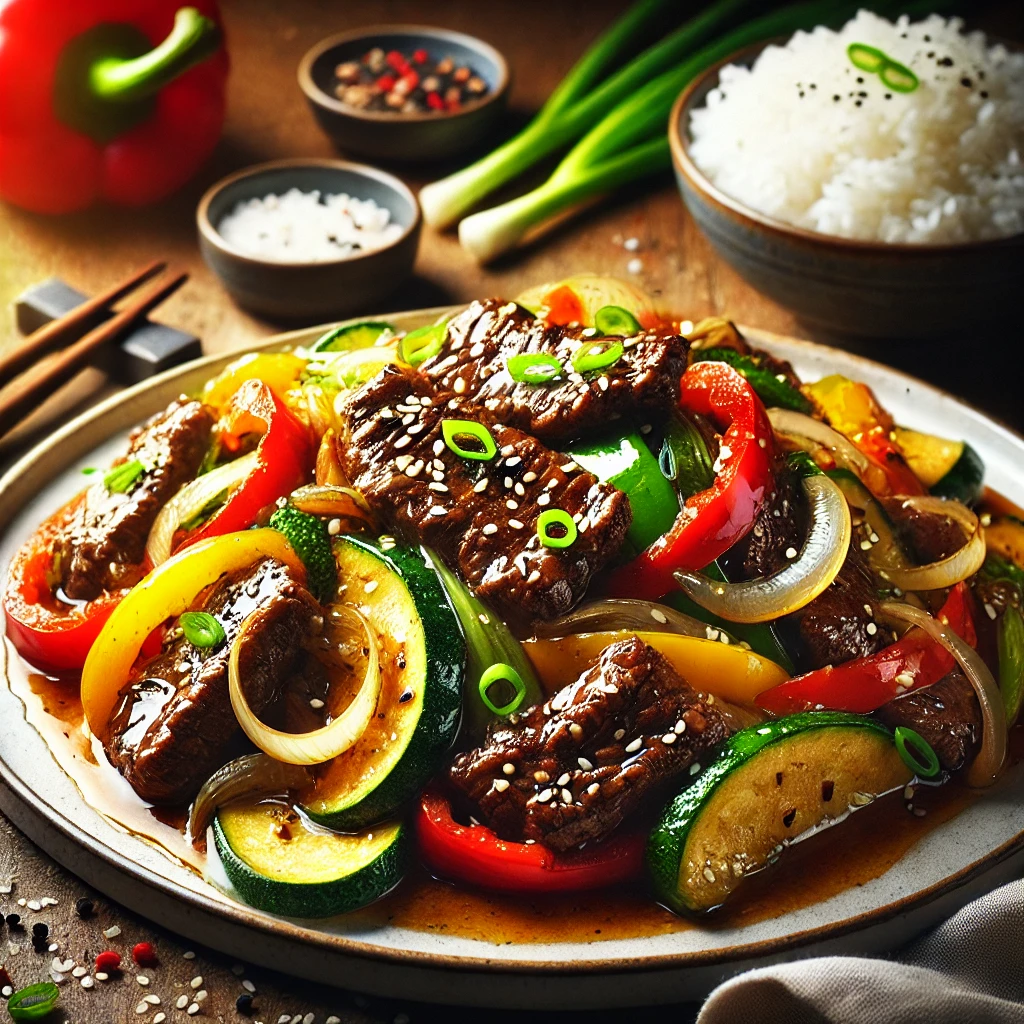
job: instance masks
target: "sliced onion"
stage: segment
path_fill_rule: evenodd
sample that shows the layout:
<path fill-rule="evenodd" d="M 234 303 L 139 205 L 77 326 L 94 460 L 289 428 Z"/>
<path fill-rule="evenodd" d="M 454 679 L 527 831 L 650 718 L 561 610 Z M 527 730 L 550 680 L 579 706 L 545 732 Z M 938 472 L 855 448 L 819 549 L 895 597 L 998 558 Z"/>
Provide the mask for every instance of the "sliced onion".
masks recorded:
<path fill-rule="evenodd" d="M 949 652 L 957 662 L 973 687 L 982 711 L 983 731 L 981 748 L 968 772 L 967 778 L 970 785 L 980 787 L 991 785 L 997 777 L 1006 757 L 1007 749 L 1007 726 L 1004 706 L 997 683 L 980 655 L 950 628 L 923 610 L 908 604 L 899 602 L 886 602 L 881 605 L 881 611 L 891 618 L 919 627 Z"/>
<path fill-rule="evenodd" d="M 671 633 L 707 639 L 707 624 L 667 606 L 649 601 L 629 599 L 607 599 L 588 603 L 553 621 L 537 625 L 537 637 L 558 638 L 576 634 L 620 630 L 635 630 Z"/>
<path fill-rule="evenodd" d="M 357 520 L 373 527 L 375 520 L 362 494 L 353 488 L 334 485 L 311 484 L 301 487 L 292 493 L 289 499 L 290 503 L 301 511 L 320 516 L 329 516 L 344 519 Z"/>
<path fill-rule="evenodd" d="M 837 465 L 850 470 L 874 493 L 888 493 L 890 489 L 883 470 L 865 455 L 846 437 L 826 424 L 807 415 L 788 409 L 772 408 L 766 411 L 774 429 L 804 450 L 813 453 L 814 447 L 825 448 L 831 453 Z"/>
<path fill-rule="evenodd" d="M 368 651 L 366 671 L 358 692 L 343 713 L 325 726 L 307 733 L 297 734 L 287 733 L 267 726 L 254 714 L 245 696 L 239 673 L 239 659 L 241 646 L 254 619 L 260 612 L 259 608 L 245 619 L 231 649 L 229 663 L 229 690 L 232 707 L 238 721 L 246 735 L 258 748 L 276 760 L 296 765 L 320 764 L 330 760 L 347 750 L 361 738 L 373 717 L 382 685 L 377 641 L 366 618 L 353 608 L 334 606 L 331 614 L 349 616 L 358 621 L 365 635 L 365 646 Z"/>
<path fill-rule="evenodd" d="M 833 481 L 825 475 L 804 477 L 803 484 L 811 515 L 811 525 L 800 555 L 778 572 L 768 577 L 736 583 L 719 582 L 697 573 L 677 571 L 674 575 L 681 588 L 695 601 L 709 611 L 729 621 L 750 623 L 770 621 L 803 607 L 819 595 L 833 582 L 845 560 L 852 532 L 849 508 L 844 495 Z"/>
<path fill-rule="evenodd" d="M 903 499 L 903 504 L 920 512 L 945 516 L 955 521 L 964 531 L 967 541 L 957 552 L 947 558 L 922 566 L 913 567 L 897 566 L 877 566 L 878 574 L 903 591 L 922 591 L 948 588 L 975 574 L 983 565 L 986 555 L 984 532 L 979 519 L 970 509 L 958 502 L 931 496 L 911 496 Z"/>
<path fill-rule="evenodd" d="M 163 506 L 154 522 L 147 540 L 146 553 L 154 568 L 170 558 L 174 534 L 181 524 L 187 522 L 199 513 L 222 492 L 231 491 L 240 485 L 258 465 L 258 453 L 253 451 L 231 462 L 222 465 L 186 484 Z"/>
<path fill-rule="evenodd" d="M 186 836 L 191 843 L 204 835 L 217 808 L 237 799 L 255 794 L 280 795 L 302 788 L 312 782 L 312 775 L 306 768 L 284 763 L 260 752 L 240 757 L 223 766 L 204 784 L 190 810 Z"/>

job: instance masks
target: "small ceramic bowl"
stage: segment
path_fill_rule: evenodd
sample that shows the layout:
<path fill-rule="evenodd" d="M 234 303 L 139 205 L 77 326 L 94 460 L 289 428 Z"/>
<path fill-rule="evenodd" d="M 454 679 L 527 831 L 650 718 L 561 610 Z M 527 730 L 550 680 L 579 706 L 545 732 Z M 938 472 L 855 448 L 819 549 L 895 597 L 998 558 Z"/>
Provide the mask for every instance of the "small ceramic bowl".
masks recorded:
<path fill-rule="evenodd" d="M 326 159 L 291 159 L 257 165 L 229 175 L 208 189 L 196 209 L 201 254 L 240 306 L 272 320 L 313 323 L 340 317 L 369 308 L 399 287 L 412 274 L 421 228 L 421 215 L 416 197 L 398 178 L 369 166 Z M 218 230 L 221 220 L 241 202 L 256 197 L 283 193 L 292 188 L 371 199 L 391 212 L 391 221 L 403 229 L 399 237 L 383 248 L 329 261 L 289 262 L 255 257 L 228 244 Z"/>
<path fill-rule="evenodd" d="M 1024 260 L 1024 236 L 1017 235 L 1007 239 L 945 245 L 893 244 L 847 239 L 802 229 L 754 211 L 717 189 L 691 160 L 689 129 L 691 111 L 704 105 L 708 93 L 718 84 L 719 70 L 726 64 L 751 65 L 766 43 L 739 52 L 699 76 L 680 94 L 669 119 L 669 136 L 676 178 L 685 205 L 718 254 L 758 290 L 795 313 L 802 321 L 835 334 L 880 338 L 921 338 L 961 332 L 987 322 L 1005 323 L 1018 297 Z"/>
<path fill-rule="evenodd" d="M 460 154 L 484 138 L 506 106 L 510 77 L 505 58 L 489 44 L 463 33 L 436 28 L 410 25 L 379 25 L 331 36 L 318 43 L 302 57 L 298 71 L 298 81 L 320 126 L 343 151 L 380 159 L 409 162 L 445 159 Z M 435 59 L 449 56 L 471 68 L 489 87 L 484 97 L 458 111 L 403 114 L 361 110 L 341 102 L 334 94 L 334 70 L 339 64 L 360 58 L 374 47 L 408 53 L 423 48 Z"/>

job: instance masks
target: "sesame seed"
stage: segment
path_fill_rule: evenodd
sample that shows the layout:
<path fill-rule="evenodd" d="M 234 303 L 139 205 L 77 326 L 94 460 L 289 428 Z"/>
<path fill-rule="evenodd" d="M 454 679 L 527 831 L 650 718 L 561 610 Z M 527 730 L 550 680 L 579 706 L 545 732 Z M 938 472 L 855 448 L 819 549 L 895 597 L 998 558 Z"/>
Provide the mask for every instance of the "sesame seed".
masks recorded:
<path fill-rule="evenodd" d="M 689 775 L 695 775 L 699 773 L 701 769 L 701 766 L 698 762 L 694 762 L 689 769 Z"/>
<path fill-rule="evenodd" d="M 518 465 L 522 462 L 522 458 L 519 456 L 514 456 L 506 459 L 506 467 L 513 468 Z"/>
<path fill-rule="evenodd" d="M 517 495 L 521 497 L 525 496 L 525 488 L 522 483 L 518 482 L 514 486 L 514 490 Z"/>
<path fill-rule="evenodd" d="M 568 788 L 563 788 L 561 791 L 561 797 L 564 803 L 573 803 L 573 795 Z"/>
<path fill-rule="evenodd" d="M 407 434 L 397 439 L 393 446 L 397 449 L 401 449 L 407 447 L 412 442 L 412 438 Z"/>
<path fill-rule="evenodd" d="M 480 493 L 484 492 L 487 488 L 489 482 L 487 478 L 483 478 L 474 485 L 473 490 L 476 493 Z"/>
<path fill-rule="evenodd" d="M 545 487 L 548 491 L 555 488 L 559 485 L 557 479 L 553 478 L 546 483 Z"/>
<path fill-rule="evenodd" d="M 579 469 L 579 467 L 574 461 L 570 461 L 558 468 L 564 473 L 568 473 Z"/>
<path fill-rule="evenodd" d="M 541 573 L 539 569 L 534 569 L 530 574 L 527 580 L 527 584 L 532 584 L 541 578 Z"/>
<path fill-rule="evenodd" d="M 185 1008 L 188 1004 L 190 998 L 186 995 L 181 995 L 178 999 L 175 1004 L 176 1008 L 180 1010 Z"/>
<path fill-rule="evenodd" d="M 437 456 L 441 455 L 446 446 L 444 441 L 442 439 L 438 439 L 433 443 L 432 450 L 434 455 Z"/>
<path fill-rule="evenodd" d="M 510 762 L 506 762 L 503 766 L 502 770 L 505 775 L 513 775 L 515 772 L 515 768 L 514 764 Z"/>
<path fill-rule="evenodd" d="M 196 953 L 193 951 L 186 951 L 183 955 L 183 959 L 190 960 L 194 960 L 196 957 Z"/>
<path fill-rule="evenodd" d="M 625 729 L 619 729 L 614 732 L 613 737 L 616 740 L 621 740 L 625 735 Z"/>
<path fill-rule="evenodd" d="M 581 769 L 585 771 L 589 771 L 593 770 L 593 764 L 587 758 L 583 757 L 578 757 L 578 764 Z"/>
<path fill-rule="evenodd" d="M 510 510 L 517 510 L 519 506 L 517 502 L 513 499 L 506 500 L 506 507 Z"/>
<path fill-rule="evenodd" d="M 686 723 L 684 720 L 680 719 L 673 728 L 673 731 L 678 735 L 684 733 L 686 728 Z"/>
<path fill-rule="evenodd" d="M 651 617 L 656 621 L 660 623 L 667 623 L 668 620 L 666 615 L 661 610 L 656 608 L 651 608 Z"/>
<path fill-rule="evenodd" d="M 598 380 L 598 385 L 602 391 L 607 391 L 609 387 L 610 383 L 608 376 L 602 376 Z"/>
<path fill-rule="evenodd" d="M 596 782 L 587 787 L 586 792 L 592 796 L 597 794 L 600 790 L 600 785 Z"/>
<path fill-rule="evenodd" d="M 71 973 L 74 978 L 78 979 L 86 975 L 88 972 L 86 968 L 80 966 L 74 967 Z"/>
<path fill-rule="evenodd" d="M 95 983 L 93 978 L 87 975 L 81 979 L 80 983 L 82 988 L 86 990 L 92 989 Z"/>
<path fill-rule="evenodd" d="M 412 455 L 402 455 L 395 458 L 394 463 L 397 469 L 402 473 L 413 461 Z"/>
<path fill-rule="evenodd" d="M 866 627 L 866 631 L 869 635 L 873 635 L 877 634 L 878 630 L 877 624 L 873 622 L 869 622 Z"/>
<path fill-rule="evenodd" d="M 528 484 L 533 482 L 537 480 L 537 474 L 532 471 L 527 471 L 523 476 L 523 482 Z"/>
<path fill-rule="evenodd" d="M 542 770 L 534 771 L 533 777 L 536 782 L 543 785 L 550 781 L 550 777 L 548 773 Z"/>
<path fill-rule="evenodd" d="M 153 1019 L 152 1024 L 163 1024 L 167 1019 L 165 1012 L 160 1012 L 155 1015 Z"/>
<path fill-rule="evenodd" d="M 417 477 L 423 468 L 423 462 L 418 460 L 407 467 L 405 471 L 405 475 L 410 478 L 414 478 Z"/>
<path fill-rule="evenodd" d="M 864 551 L 870 550 L 872 546 L 870 540 L 864 540 L 860 542 L 860 549 Z"/>
<path fill-rule="evenodd" d="M 117 937 L 121 934 L 120 926 L 114 925 L 102 931 L 104 936 L 109 939 Z"/>
<path fill-rule="evenodd" d="M 310 707 L 315 710 L 320 710 L 325 706 L 325 702 L 318 698 L 314 698 L 309 701 Z"/>
<path fill-rule="evenodd" d="M 201 1003 L 205 1001 L 208 997 L 208 992 L 205 990 L 201 990 L 195 994 L 195 1000 L 197 1003 Z"/>
<path fill-rule="evenodd" d="M 453 391 L 457 394 L 463 394 L 467 389 L 467 383 L 465 379 L 461 377 L 457 377 L 453 383 Z"/>
<path fill-rule="evenodd" d="M 149 994 L 144 997 L 144 1002 L 151 1006 L 156 1006 L 161 1004 L 161 998 L 157 995 L 153 994 Z"/>
<path fill-rule="evenodd" d="M 510 785 L 509 781 L 505 779 L 498 779 L 493 782 L 493 789 L 500 793 L 506 791 Z"/>
<path fill-rule="evenodd" d="M 416 414 L 411 412 L 403 416 L 401 422 L 403 426 L 407 426 L 413 423 L 416 419 Z"/>
<path fill-rule="evenodd" d="M 576 722 L 570 724 L 569 729 L 570 734 L 575 740 L 579 741 L 583 735 L 583 728 Z"/>
<path fill-rule="evenodd" d="M 785 554 L 786 559 L 795 559 L 798 553 L 795 547 L 790 546 L 786 549 Z"/>
<path fill-rule="evenodd" d="M 523 528 L 524 524 L 520 521 L 516 519 L 508 519 L 508 525 L 512 528 L 518 530 Z"/>
<path fill-rule="evenodd" d="M 201 988 L 203 983 L 203 976 L 197 976 L 192 979 L 190 983 L 190 987 L 194 990 Z"/>
<path fill-rule="evenodd" d="M 428 484 L 428 489 L 437 493 L 449 493 L 449 488 L 444 484 L 436 481 Z"/>
<path fill-rule="evenodd" d="M 429 509 L 428 514 L 434 516 L 438 517 L 443 516 L 447 514 L 447 510 L 441 506 L 434 506 Z"/>
<path fill-rule="evenodd" d="M 674 732 L 668 732 L 662 736 L 662 742 L 667 745 L 670 745 L 676 742 L 677 736 Z"/>
<path fill-rule="evenodd" d="M 489 523 L 482 528 L 482 532 L 485 536 L 489 536 L 495 534 L 498 530 L 497 524 Z"/>
<path fill-rule="evenodd" d="M 141 986 L 145 987 L 150 984 L 150 980 L 148 976 L 140 975 L 136 977 L 137 983 Z"/>
<path fill-rule="evenodd" d="M 709 883 L 713 883 L 716 881 L 716 877 L 714 873 L 710 867 L 706 866 L 703 870 L 703 874 L 705 878 Z"/>
<path fill-rule="evenodd" d="M 542 803 L 547 803 L 553 797 L 553 791 L 551 788 L 547 788 L 538 794 L 536 799 Z"/>
<path fill-rule="evenodd" d="M 570 780 L 570 776 L 568 772 L 561 775 L 556 781 L 556 785 L 562 787 L 566 785 Z"/>
<path fill-rule="evenodd" d="M 991 603 L 986 602 L 984 605 L 984 609 L 986 613 L 991 620 L 995 620 L 996 616 L 996 612 L 995 609 Z"/>
<path fill-rule="evenodd" d="M 196 1002 L 192 1002 L 186 1010 L 186 1013 L 191 1016 L 197 1015 L 200 1011 L 200 1005 Z"/>
<path fill-rule="evenodd" d="M 642 745 L 642 737 L 638 737 L 628 743 L 624 750 L 628 753 L 633 753 L 639 751 Z"/>
<path fill-rule="evenodd" d="M 545 492 L 538 496 L 537 501 L 538 506 L 546 506 L 550 504 L 551 498 L 549 493 Z"/>

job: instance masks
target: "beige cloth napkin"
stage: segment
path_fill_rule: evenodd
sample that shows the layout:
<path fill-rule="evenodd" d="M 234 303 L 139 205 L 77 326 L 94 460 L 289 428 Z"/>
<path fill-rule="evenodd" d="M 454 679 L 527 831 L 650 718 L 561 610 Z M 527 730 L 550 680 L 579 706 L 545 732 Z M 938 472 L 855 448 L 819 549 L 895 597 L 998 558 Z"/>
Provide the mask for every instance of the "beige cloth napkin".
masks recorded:
<path fill-rule="evenodd" d="M 971 903 L 925 937 L 908 946 L 892 960 L 852 957 L 824 957 L 753 970 L 722 984 L 708 997 L 695 1024 L 944 1024 L 1024 1024 L 1024 881 L 1015 881 Z"/>

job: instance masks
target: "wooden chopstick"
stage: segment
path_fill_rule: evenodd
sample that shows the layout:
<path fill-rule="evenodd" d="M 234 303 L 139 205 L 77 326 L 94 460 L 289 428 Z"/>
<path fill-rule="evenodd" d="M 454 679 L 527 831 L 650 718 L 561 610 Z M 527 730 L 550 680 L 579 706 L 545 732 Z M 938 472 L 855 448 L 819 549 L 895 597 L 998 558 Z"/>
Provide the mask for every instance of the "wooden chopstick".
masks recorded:
<path fill-rule="evenodd" d="M 0 388 L 4 387 L 46 353 L 74 341 L 95 314 L 116 302 L 167 266 L 164 261 L 154 261 L 145 267 L 116 284 L 106 291 L 86 301 L 65 315 L 45 325 L 33 333 L 20 344 L 0 356 Z"/>
<path fill-rule="evenodd" d="M 49 363 L 15 381 L 0 398 L 0 436 L 4 435 L 30 413 L 57 388 L 69 380 L 86 365 L 95 351 L 125 332 L 137 321 L 175 292 L 188 278 L 187 272 L 180 272 L 162 282 L 158 281 L 127 307 L 71 345 Z"/>

